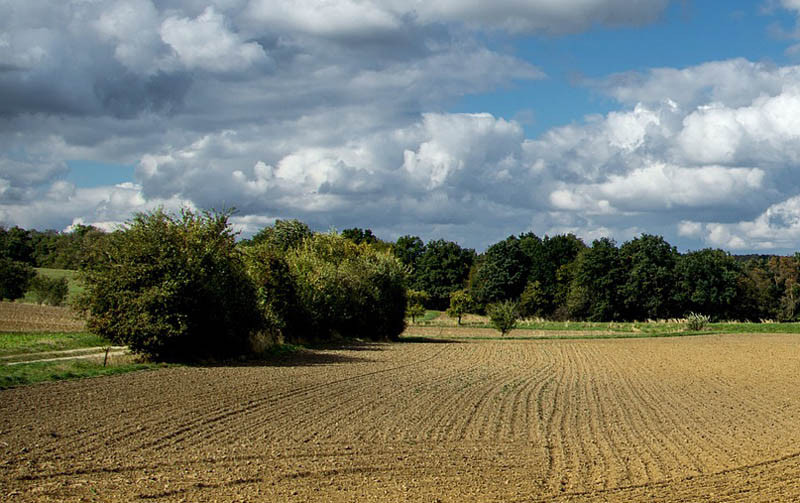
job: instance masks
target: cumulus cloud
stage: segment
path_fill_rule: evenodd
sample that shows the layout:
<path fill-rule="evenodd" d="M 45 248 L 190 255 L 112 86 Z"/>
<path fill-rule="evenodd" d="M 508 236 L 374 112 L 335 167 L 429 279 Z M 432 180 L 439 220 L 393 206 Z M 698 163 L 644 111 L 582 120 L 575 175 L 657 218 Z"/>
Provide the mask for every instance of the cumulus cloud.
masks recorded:
<path fill-rule="evenodd" d="M 800 184 L 793 174 L 800 160 L 800 67 L 771 65 L 739 59 L 613 75 L 587 84 L 617 101 L 618 109 L 549 130 L 537 138 L 527 138 L 518 121 L 485 113 L 461 114 L 445 112 L 459 98 L 546 77 L 539 68 L 509 51 L 488 46 L 482 32 L 559 35 L 599 26 L 641 25 L 659 17 L 668 1 L 572 0 L 562 2 L 338 0 L 327 2 L 271 0 L 123 0 L 18 2 L 0 20 L 0 221 L 14 225 L 64 228 L 78 221 L 106 226 L 126 220 L 133 211 L 159 206 L 238 207 L 233 224 L 248 234 L 278 218 L 301 218 L 320 230 L 333 226 L 367 226 L 386 239 L 410 232 L 429 238 L 444 236 L 478 248 L 531 227 L 536 233 L 574 232 L 588 239 L 609 235 L 623 241 L 643 231 L 715 246 L 766 248 L 788 245 L 795 231 Z M 136 165 L 135 183 L 87 189 L 65 182 L 66 160 L 108 161 Z"/>

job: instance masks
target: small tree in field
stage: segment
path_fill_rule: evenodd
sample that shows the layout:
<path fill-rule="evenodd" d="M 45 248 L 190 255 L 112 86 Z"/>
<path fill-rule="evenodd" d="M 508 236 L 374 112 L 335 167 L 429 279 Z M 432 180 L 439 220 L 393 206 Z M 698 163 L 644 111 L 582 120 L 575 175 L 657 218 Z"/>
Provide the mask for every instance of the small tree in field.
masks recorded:
<path fill-rule="evenodd" d="M 428 294 L 424 291 L 408 290 L 407 295 L 407 301 L 406 316 L 411 318 L 413 323 L 415 323 L 417 317 L 423 317 L 426 311 L 424 304 L 429 298 Z"/>
<path fill-rule="evenodd" d="M 447 311 L 448 316 L 455 318 L 457 318 L 457 323 L 460 327 L 463 314 L 467 314 L 473 305 L 473 299 L 469 292 L 465 290 L 458 290 L 450 294 L 450 305 Z"/>
<path fill-rule="evenodd" d="M 31 280 L 29 288 L 38 304 L 44 303 L 55 306 L 62 306 L 66 300 L 68 293 L 68 282 L 65 277 L 57 278 L 51 278 L 39 274 Z"/>
<path fill-rule="evenodd" d="M 516 302 L 507 300 L 498 303 L 490 304 L 487 308 L 487 313 L 489 316 L 492 326 L 501 332 L 501 336 L 504 336 L 516 327 L 516 324 L 518 315 L 517 311 L 518 307 Z"/>

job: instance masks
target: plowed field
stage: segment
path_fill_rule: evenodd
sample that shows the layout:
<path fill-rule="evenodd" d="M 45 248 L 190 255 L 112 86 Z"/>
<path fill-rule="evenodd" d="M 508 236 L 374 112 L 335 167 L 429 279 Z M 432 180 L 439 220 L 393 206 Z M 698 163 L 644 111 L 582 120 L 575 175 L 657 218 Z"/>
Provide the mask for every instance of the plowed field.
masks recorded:
<path fill-rule="evenodd" d="M 423 502 L 508 501 L 748 501 L 800 501 L 800 335 L 729 335 L 680 338 L 617 340 L 462 340 L 455 342 L 379 344 L 302 354 L 279 364 L 204 368 L 177 368 L 0 391 L 0 498 L 4 501 L 418 501 Z"/>

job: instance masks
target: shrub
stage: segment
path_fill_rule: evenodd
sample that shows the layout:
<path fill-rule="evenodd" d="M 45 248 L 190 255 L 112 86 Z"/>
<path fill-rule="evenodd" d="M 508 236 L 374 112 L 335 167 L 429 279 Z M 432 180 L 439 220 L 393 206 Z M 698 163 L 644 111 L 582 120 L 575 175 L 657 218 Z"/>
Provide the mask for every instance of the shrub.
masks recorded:
<path fill-rule="evenodd" d="M 197 358 L 234 356 L 249 351 L 249 335 L 261 325 L 253 286 L 246 274 L 244 264 L 228 222 L 230 212 L 214 213 L 210 212 L 196 213 L 185 209 L 178 216 L 158 210 L 150 213 L 139 213 L 121 230 L 111 234 L 91 249 L 90 259 L 80 273 L 87 288 L 76 305 L 87 317 L 87 325 L 92 332 L 106 337 L 116 343 L 127 344 L 135 351 L 159 360 L 177 360 Z"/>
<path fill-rule="evenodd" d="M 328 339 L 340 336 L 363 338 L 374 340 L 387 339 L 396 339 L 405 327 L 405 315 L 407 303 L 405 267 L 395 257 L 387 252 L 378 251 L 366 244 L 359 245 L 334 233 L 312 235 L 297 248 L 289 251 L 286 256 L 309 336 L 320 339 Z"/>
<path fill-rule="evenodd" d="M 38 304 L 47 304 L 57 306 L 64 304 L 68 294 L 68 281 L 66 277 L 56 278 L 52 278 L 39 274 L 30 281 L 29 289 L 32 293 L 34 298 Z"/>
<path fill-rule="evenodd" d="M 6 299 L 10 300 L 14 300 L 22 297 L 27 290 L 30 283 L 36 274 L 34 270 L 29 264 L 11 259 L 7 257 L 0 257 L 0 300 Z"/>
<path fill-rule="evenodd" d="M 501 336 L 504 336 L 516 327 L 516 323 L 518 316 L 518 306 L 516 302 L 508 300 L 497 303 L 491 304 L 487 307 L 487 313 L 490 319 L 492 326 L 501 332 Z"/>
<path fill-rule="evenodd" d="M 686 322 L 688 330 L 693 331 L 701 331 L 706 329 L 710 321 L 710 317 L 709 316 L 697 313 L 689 313 L 686 318 Z"/>

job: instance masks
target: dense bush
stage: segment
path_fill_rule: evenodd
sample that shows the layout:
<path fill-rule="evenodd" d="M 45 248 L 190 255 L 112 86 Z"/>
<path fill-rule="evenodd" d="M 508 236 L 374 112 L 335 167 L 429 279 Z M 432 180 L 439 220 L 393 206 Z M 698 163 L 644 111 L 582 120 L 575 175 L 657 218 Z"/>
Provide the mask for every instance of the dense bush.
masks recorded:
<path fill-rule="evenodd" d="M 314 235 L 286 255 L 307 329 L 305 333 L 306 337 L 325 340 L 339 336 L 363 338 L 372 340 L 396 339 L 405 327 L 406 295 L 406 271 L 401 262 L 391 254 L 378 251 L 366 244 L 359 245 L 334 233 Z"/>
<path fill-rule="evenodd" d="M 501 336 L 504 336 L 516 327 L 518 315 L 518 306 L 516 302 L 508 300 L 491 304 L 487 307 L 487 312 L 492 326 L 501 332 Z"/>
<path fill-rule="evenodd" d="M 0 256 L 0 300 L 14 300 L 22 297 L 27 290 L 30 282 L 35 276 L 35 271 L 29 264 L 6 257 Z"/>
<path fill-rule="evenodd" d="M 29 286 L 29 290 L 32 294 L 36 302 L 40 304 L 47 304 L 55 306 L 59 306 L 65 303 L 68 293 L 68 281 L 66 277 L 56 278 L 52 278 L 39 274 L 32 279 Z"/>
<path fill-rule="evenodd" d="M 129 345 L 133 350 L 161 360 L 230 356 L 249 351 L 249 335 L 262 325 L 256 306 L 256 296 L 228 222 L 229 213 L 196 213 L 186 210 L 175 216 L 158 209 L 154 212 L 137 214 L 125 228 L 110 235 L 92 248 L 91 259 L 81 273 L 87 289 L 77 305 L 87 316 L 90 330 L 115 342 Z"/>

